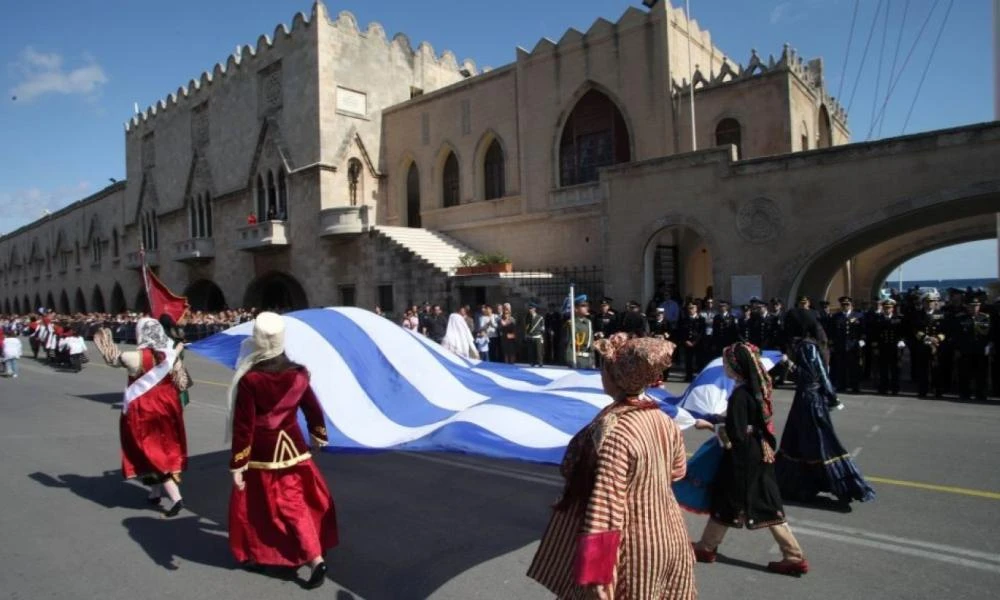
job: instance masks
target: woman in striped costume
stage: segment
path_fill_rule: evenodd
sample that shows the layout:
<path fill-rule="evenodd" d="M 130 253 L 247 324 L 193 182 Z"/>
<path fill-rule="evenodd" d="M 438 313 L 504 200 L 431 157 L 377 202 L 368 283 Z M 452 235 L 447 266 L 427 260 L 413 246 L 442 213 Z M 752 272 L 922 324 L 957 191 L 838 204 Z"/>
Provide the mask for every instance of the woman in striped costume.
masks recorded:
<path fill-rule="evenodd" d="M 601 356 L 603 389 L 615 400 L 571 440 L 561 467 L 567 483 L 527 574 L 562 599 L 590 598 L 639 600 L 695 598 L 694 560 L 683 516 L 671 489 L 671 483 L 685 476 L 686 456 L 681 430 L 644 392 L 669 367 L 674 344 L 655 338 L 630 339 L 622 332 L 594 344 Z"/>

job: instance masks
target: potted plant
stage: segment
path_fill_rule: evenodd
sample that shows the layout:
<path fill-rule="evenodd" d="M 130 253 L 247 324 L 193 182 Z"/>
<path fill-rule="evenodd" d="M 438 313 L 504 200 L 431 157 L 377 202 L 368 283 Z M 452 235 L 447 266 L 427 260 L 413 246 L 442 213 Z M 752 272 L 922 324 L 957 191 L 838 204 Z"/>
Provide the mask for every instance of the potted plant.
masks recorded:
<path fill-rule="evenodd" d="M 468 275 L 475 274 L 479 265 L 478 256 L 473 254 L 463 254 L 459 259 L 460 265 L 456 271 L 456 275 Z"/>
<path fill-rule="evenodd" d="M 480 255 L 480 264 L 487 266 L 487 273 L 511 273 L 513 270 L 512 263 L 508 257 L 499 252 L 494 252 Z"/>

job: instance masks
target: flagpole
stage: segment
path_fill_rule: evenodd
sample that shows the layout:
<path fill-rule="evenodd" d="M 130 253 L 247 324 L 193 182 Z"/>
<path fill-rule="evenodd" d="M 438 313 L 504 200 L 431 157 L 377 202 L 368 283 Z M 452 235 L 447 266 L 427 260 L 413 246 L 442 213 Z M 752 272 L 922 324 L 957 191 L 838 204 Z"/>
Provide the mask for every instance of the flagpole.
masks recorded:
<path fill-rule="evenodd" d="M 690 4 L 690 0 L 685 0 L 687 21 L 688 55 L 689 79 L 690 84 L 689 93 L 691 124 L 692 152 L 697 150 L 695 108 L 694 96 L 695 90 L 695 82 L 693 81 L 691 23 Z"/>
<path fill-rule="evenodd" d="M 572 368 L 577 369 L 577 363 L 576 331 L 575 318 L 575 295 L 574 290 L 575 286 L 571 282 L 569 289 L 570 324 L 570 332 L 571 334 L 569 342 L 572 350 L 571 355 L 572 355 L 571 364 Z"/>

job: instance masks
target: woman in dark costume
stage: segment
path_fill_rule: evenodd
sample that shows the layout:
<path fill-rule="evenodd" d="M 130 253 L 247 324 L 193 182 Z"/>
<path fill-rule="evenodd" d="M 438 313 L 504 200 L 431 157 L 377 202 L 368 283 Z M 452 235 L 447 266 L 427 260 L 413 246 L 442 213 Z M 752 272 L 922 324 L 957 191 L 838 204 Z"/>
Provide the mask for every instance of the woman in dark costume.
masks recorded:
<path fill-rule="evenodd" d="M 835 433 L 830 416 L 830 408 L 837 405 L 836 393 L 829 379 L 817 340 L 819 329 L 818 321 L 811 312 L 794 308 L 786 319 L 786 328 L 792 343 L 791 359 L 796 366 L 796 392 L 782 436 L 775 467 L 779 485 L 783 498 L 790 501 L 809 502 L 822 492 L 832 493 L 844 506 L 854 500 L 865 502 L 875 498 L 875 493 L 865 480 Z"/>
<path fill-rule="evenodd" d="M 773 432 L 771 400 L 772 383 L 759 358 L 759 350 L 750 344 L 738 343 L 726 348 L 723 353 L 723 362 L 727 375 L 739 384 L 731 394 L 725 418 L 726 448 L 712 486 L 711 515 L 700 540 L 693 545 L 698 562 L 715 563 L 718 548 L 729 528 L 769 529 L 782 552 L 783 560 L 767 564 L 768 570 L 779 574 L 800 575 L 807 573 L 809 566 L 797 541 L 787 524 L 773 467 L 775 439 Z"/>

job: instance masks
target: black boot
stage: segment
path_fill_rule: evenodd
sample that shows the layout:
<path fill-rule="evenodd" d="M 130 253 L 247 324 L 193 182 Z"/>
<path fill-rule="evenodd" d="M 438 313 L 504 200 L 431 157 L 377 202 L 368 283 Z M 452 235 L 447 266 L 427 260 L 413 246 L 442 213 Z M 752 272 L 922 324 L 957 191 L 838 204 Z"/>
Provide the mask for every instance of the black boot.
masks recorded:
<path fill-rule="evenodd" d="M 325 561 L 320 563 L 315 567 L 314 567 L 308 580 L 303 587 L 310 590 L 319 588 L 325 582 L 327 571 L 327 567 Z"/>

